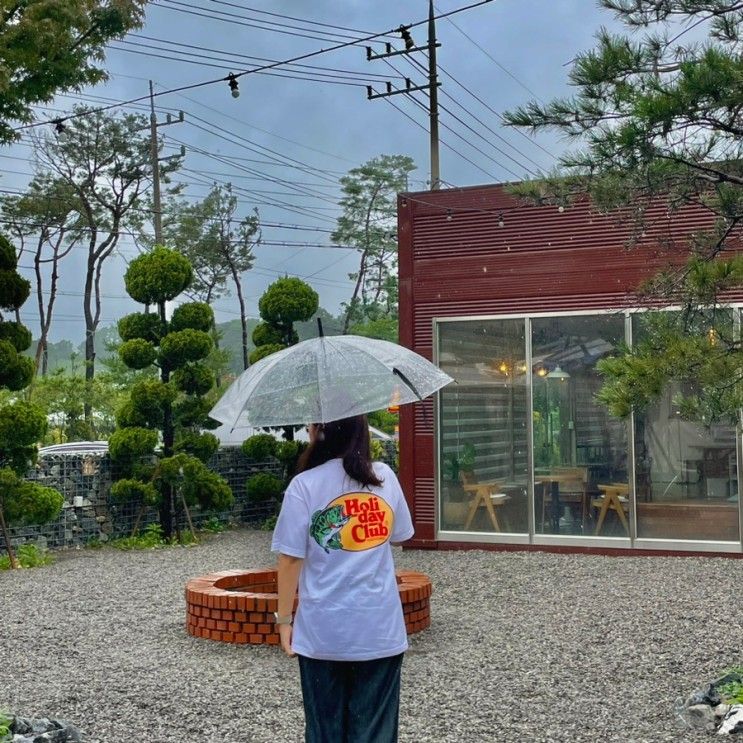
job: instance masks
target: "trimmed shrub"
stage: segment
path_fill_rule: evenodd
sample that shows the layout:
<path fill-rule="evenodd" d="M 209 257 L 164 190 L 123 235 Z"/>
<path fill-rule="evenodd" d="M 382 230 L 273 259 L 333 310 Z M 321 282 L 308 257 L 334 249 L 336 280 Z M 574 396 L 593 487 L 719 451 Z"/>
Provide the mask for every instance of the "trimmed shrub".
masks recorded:
<path fill-rule="evenodd" d="M 13 345 L 17 352 L 22 352 L 26 350 L 31 346 L 32 340 L 32 334 L 25 326 L 20 323 L 11 321 L 0 321 L 0 339 L 9 342 Z"/>
<path fill-rule="evenodd" d="M 212 309 L 208 304 L 200 302 L 192 302 L 183 304 L 176 308 L 173 313 L 170 323 L 170 331 L 178 331 L 187 329 L 200 330 L 206 332 L 210 331 L 214 323 L 214 314 Z"/>
<path fill-rule="evenodd" d="M 170 379 L 177 388 L 187 394 L 194 395 L 202 395 L 207 393 L 211 389 L 215 382 L 215 375 L 206 365 L 198 363 L 188 364 L 176 370 Z"/>
<path fill-rule="evenodd" d="M 29 296 L 31 285 L 29 281 L 25 279 L 14 270 L 0 270 L 0 309 L 12 311 L 21 307 Z"/>
<path fill-rule="evenodd" d="M 159 357 L 161 364 L 171 369 L 176 369 L 189 362 L 199 361 L 207 357 L 212 348 L 212 340 L 208 333 L 198 330 L 186 329 L 180 331 L 170 332 L 161 341 Z"/>
<path fill-rule="evenodd" d="M 119 355 L 125 365 L 130 368 L 139 370 L 147 367 L 154 363 L 157 357 L 157 352 L 153 344 L 146 340 L 139 338 L 134 338 L 123 343 L 119 348 Z"/>
<path fill-rule="evenodd" d="M 129 502 L 127 501 L 142 502 L 151 505 L 156 505 L 159 501 L 159 494 L 152 484 L 133 479 L 121 479 L 114 483 L 111 488 L 111 495 L 113 499 L 119 502 Z"/>
<path fill-rule="evenodd" d="M 159 316 L 155 313 L 132 313 L 121 318 L 117 324 L 118 332 L 121 339 L 124 342 L 136 339 L 141 339 L 157 345 L 165 332 L 165 328 Z"/>
<path fill-rule="evenodd" d="M 151 252 L 134 259 L 129 265 L 125 275 L 126 292 L 136 301 L 143 304 L 152 304 L 173 299 L 189 286 L 193 275 L 191 265 L 185 256 L 161 246 L 156 246 Z"/>
<path fill-rule="evenodd" d="M 245 440 L 241 447 L 243 453 L 250 459 L 258 462 L 262 462 L 277 456 L 279 443 L 272 434 L 263 433 L 254 435 Z"/>
<path fill-rule="evenodd" d="M 196 458 L 205 463 L 215 454 L 219 447 L 219 440 L 214 434 L 206 433 L 187 432 L 181 435 L 175 444 L 175 451 L 182 452 L 188 454 Z"/>
<path fill-rule="evenodd" d="M 250 363 L 253 364 L 262 359 L 285 348 L 285 346 L 278 344 L 270 344 L 268 345 L 260 346 L 253 350 L 250 355 L 249 358 Z"/>
<path fill-rule="evenodd" d="M 255 474 L 248 478 L 246 485 L 246 491 L 249 500 L 253 502 L 260 502 L 274 498 L 278 498 L 282 493 L 284 489 L 284 484 L 282 479 L 270 473 L 263 472 Z"/>
<path fill-rule="evenodd" d="M 295 277 L 283 277 L 272 283 L 260 298 L 259 303 L 260 316 L 266 321 L 275 325 L 291 325 L 296 321 L 309 320 L 319 307 L 319 298 L 317 293 L 305 282 Z"/>

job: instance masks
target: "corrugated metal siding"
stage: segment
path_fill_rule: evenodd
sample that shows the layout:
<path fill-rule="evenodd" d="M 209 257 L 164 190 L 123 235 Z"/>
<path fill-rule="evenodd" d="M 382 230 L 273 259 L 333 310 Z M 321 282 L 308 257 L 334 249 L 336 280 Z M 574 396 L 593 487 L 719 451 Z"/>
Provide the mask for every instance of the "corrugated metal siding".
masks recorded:
<path fill-rule="evenodd" d="M 504 215 L 502 228 L 499 215 L 477 211 L 447 213 L 443 208 L 432 214 L 419 214 L 418 205 L 414 205 L 413 257 L 415 261 L 448 257 L 473 257 L 490 252 L 523 252 L 573 250 L 590 250 L 609 246 L 629 247 L 632 242 L 632 226 L 629 213 L 621 216 L 601 214 L 591 209 L 587 203 L 580 203 L 561 212 L 552 206 L 529 206 Z M 634 238 L 638 247 L 662 247 L 666 250 L 677 249 L 685 244 L 690 230 L 706 227 L 710 222 L 708 214 L 696 208 L 687 207 L 670 214 L 664 206 L 658 206 L 646 211 L 647 223 L 643 234 Z"/>

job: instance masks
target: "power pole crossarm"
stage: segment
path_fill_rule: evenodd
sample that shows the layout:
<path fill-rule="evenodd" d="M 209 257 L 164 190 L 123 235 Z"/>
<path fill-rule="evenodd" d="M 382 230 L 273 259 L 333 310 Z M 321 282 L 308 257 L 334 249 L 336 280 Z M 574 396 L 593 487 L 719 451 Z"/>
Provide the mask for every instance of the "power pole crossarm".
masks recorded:
<path fill-rule="evenodd" d="M 391 83 L 386 83 L 386 92 L 376 93 L 371 86 L 367 86 L 367 96 L 370 101 L 379 98 L 386 98 L 394 95 L 407 94 L 422 90 L 428 90 L 429 112 L 431 190 L 438 190 L 441 184 L 439 159 L 438 92 L 439 83 L 437 73 L 436 50 L 440 45 L 436 40 L 435 19 L 433 0 L 429 0 L 428 38 L 426 46 L 416 46 L 410 33 L 409 27 L 402 26 L 398 29 L 405 46 L 405 50 L 396 50 L 387 42 L 384 53 L 375 54 L 370 47 L 366 47 L 366 55 L 368 62 L 398 55 L 422 51 L 427 51 L 429 63 L 428 72 L 428 81 L 427 85 L 413 86 L 410 79 L 406 78 L 406 88 L 393 89 Z"/>

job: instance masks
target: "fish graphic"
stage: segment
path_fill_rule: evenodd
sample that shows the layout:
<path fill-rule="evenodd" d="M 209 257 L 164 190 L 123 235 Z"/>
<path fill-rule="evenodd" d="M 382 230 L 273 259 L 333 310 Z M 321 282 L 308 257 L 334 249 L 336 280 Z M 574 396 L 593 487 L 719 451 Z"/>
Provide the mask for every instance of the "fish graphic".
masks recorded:
<path fill-rule="evenodd" d="M 351 517 L 344 514 L 342 503 L 325 509 L 314 512 L 311 519 L 310 534 L 315 541 L 329 554 L 331 549 L 335 550 L 342 549 L 339 533 L 345 524 L 349 521 Z"/>

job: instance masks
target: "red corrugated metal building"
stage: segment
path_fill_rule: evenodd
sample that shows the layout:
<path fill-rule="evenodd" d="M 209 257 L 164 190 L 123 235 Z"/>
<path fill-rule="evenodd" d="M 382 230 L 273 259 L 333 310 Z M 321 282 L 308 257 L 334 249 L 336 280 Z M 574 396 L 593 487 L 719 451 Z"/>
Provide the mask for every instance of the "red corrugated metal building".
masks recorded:
<path fill-rule="evenodd" d="M 631 549 L 741 552 L 741 516 L 738 497 L 738 436 L 724 426 L 704 432 L 677 417 L 671 394 L 646 415 L 625 425 L 609 418 L 593 397 L 600 384 L 595 361 L 643 330 L 635 290 L 642 281 L 670 263 L 684 261 L 690 231 L 711 226 L 709 213 L 689 206 L 670 213 L 662 202 L 646 210 L 644 232 L 633 236 L 630 215 L 598 213 L 587 200 L 565 207 L 526 204 L 510 196 L 502 185 L 402 194 L 398 198 L 400 342 L 438 363 L 458 381 L 434 399 L 400 410 L 400 479 L 411 500 L 416 532 L 412 547 L 531 545 L 572 549 Z"/>

